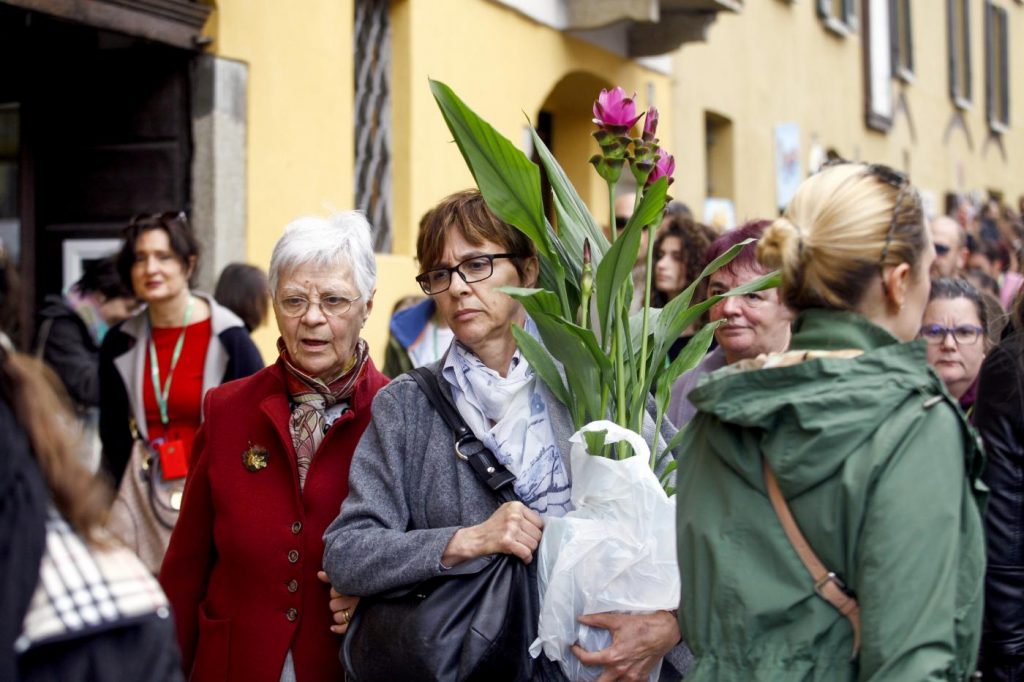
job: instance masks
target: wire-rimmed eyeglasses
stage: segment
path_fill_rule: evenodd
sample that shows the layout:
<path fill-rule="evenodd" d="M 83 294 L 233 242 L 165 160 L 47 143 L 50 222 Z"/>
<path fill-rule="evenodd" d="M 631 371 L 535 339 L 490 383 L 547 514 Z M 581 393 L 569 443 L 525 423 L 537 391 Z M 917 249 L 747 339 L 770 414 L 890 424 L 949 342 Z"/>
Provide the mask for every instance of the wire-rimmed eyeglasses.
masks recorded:
<path fill-rule="evenodd" d="M 281 313 L 290 318 L 301 317 L 305 315 L 312 303 L 318 305 L 324 317 L 334 317 L 342 315 L 348 312 L 354 302 L 360 300 L 361 296 L 349 299 L 339 295 L 330 294 L 320 297 L 319 301 L 296 295 L 289 295 L 275 300 Z"/>
<path fill-rule="evenodd" d="M 959 325 L 955 327 L 947 327 L 936 324 L 922 326 L 918 335 L 925 339 L 929 345 L 938 345 L 943 343 L 947 337 L 951 334 L 957 345 L 971 345 L 977 342 L 984 333 L 984 328 L 974 325 Z"/>
<path fill-rule="evenodd" d="M 521 257 L 517 254 L 505 253 L 498 254 L 485 254 L 469 258 L 449 268 L 437 268 L 429 270 L 417 276 L 416 280 L 426 294 L 432 295 L 441 293 L 449 289 L 453 273 L 457 273 L 467 285 L 481 281 L 493 276 L 493 260 L 497 258 L 515 259 Z"/>

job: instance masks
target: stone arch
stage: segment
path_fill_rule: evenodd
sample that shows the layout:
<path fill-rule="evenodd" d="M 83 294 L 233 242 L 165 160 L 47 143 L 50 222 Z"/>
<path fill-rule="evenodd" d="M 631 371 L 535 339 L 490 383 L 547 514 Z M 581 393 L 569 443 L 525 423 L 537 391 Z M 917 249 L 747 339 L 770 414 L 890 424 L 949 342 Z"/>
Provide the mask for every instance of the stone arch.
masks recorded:
<path fill-rule="evenodd" d="M 576 70 L 565 75 L 556 82 L 544 99 L 534 123 L 580 195 L 600 224 L 606 220 L 607 206 L 606 186 L 588 161 L 599 150 L 591 135 L 594 128 L 592 122 L 592 104 L 602 89 L 609 89 L 615 86 L 605 79 L 591 72 Z"/>

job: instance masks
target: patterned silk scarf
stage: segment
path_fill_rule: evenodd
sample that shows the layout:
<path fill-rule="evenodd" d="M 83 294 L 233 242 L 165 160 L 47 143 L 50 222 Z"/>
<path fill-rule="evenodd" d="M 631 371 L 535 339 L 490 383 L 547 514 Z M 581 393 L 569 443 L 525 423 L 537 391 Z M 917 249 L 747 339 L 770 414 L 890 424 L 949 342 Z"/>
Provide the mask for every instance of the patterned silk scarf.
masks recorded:
<path fill-rule="evenodd" d="M 474 433 L 516 477 L 514 488 L 521 501 L 542 516 L 559 517 L 572 510 L 570 477 L 555 439 L 546 402 L 539 389 L 537 376 L 517 349 L 506 377 L 489 368 L 470 350 L 456 340 L 452 345 L 441 373 L 450 385 L 457 409 Z M 524 329 L 536 337 L 538 333 L 532 319 L 527 318 Z"/>
<path fill-rule="evenodd" d="M 364 339 L 359 339 L 352 361 L 335 380 L 328 383 L 304 373 L 294 365 L 282 339 L 278 339 L 278 349 L 285 368 L 287 389 L 293 404 L 289 427 L 297 457 L 300 491 L 304 489 L 305 480 L 312 460 L 324 438 L 325 432 L 329 426 L 325 413 L 329 408 L 351 396 L 366 366 L 368 357 L 368 346 Z"/>

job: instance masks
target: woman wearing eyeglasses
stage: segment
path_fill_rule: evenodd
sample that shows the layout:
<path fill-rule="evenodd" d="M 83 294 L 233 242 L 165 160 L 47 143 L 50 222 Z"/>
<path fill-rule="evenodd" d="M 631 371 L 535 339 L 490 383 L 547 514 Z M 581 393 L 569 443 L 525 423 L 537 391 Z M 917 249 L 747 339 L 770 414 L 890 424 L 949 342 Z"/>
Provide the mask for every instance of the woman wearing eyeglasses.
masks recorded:
<path fill-rule="evenodd" d="M 472 189 L 446 197 L 423 219 L 416 249 L 422 272 L 417 278 L 456 337 L 443 359 L 429 366 L 471 430 L 515 476 L 517 501 L 502 503 L 453 452 L 454 435 L 410 376 L 399 377 L 381 392 L 374 406 L 373 419 L 353 459 L 348 496 L 325 536 L 324 566 L 335 587 L 344 593 L 371 596 L 412 585 L 474 564 L 473 559 L 510 553 L 530 566 L 544 530 L 544 518 L 564 515 L 570 508 L 569 437 L 575 432 L 568 410 L 546 389 L 519 350 L 511 328 L 515 323 L 536 336 L 536 329 L 520 304 L 500 288 L 535 286 L 539 262 L 532 241 L 491 213 L 480 193 Z M 586 664 L 604 667 L 604 679 L 646 679 L 647 671 L 678 643 L 679 635 L 673 614 L 666 611 L 646 615 L 602 614 L 583 616 L 587 624 L 611 631 L 614 644 L 598 653 L 573 648 Z M 557 667 L 541 656 L 534 674 L 514 679 L 563 679 Z M 667 661 L 677 670 L 685 667 L 687 653 L 680 646 Z M 392 671 L 394 679 L 424 680 L 419 670 Z M 513 679 L 506 668 L 486 679 Z M 653 440 L 653 420 L 644 436 Z M 458 650 L 445 652 L 458 662 Z"/>
<path fill-rule="evenodd" d="M 102 465 L 117 489 L 125 477 L 129 486 L 148 474 L 138 456 L 128 471 L 135 439 L 141 439 L 159 456 L 161 473 L 168 480 L 182 479 L 187 473 L 189 452 L 201 420 L 200 410 L 204 393 L 223 382 L 246 376 L 263 367 L 262 359 L 239 318 L 208 295 L 191 289 L 190 281 L 199 259 L 199 245 L 183 213 L 165 213 L 138 217 L 125 228 L 123 246 L 117 257 L 118 272 L 145 306 L 139 313 L 111 329 L 103 340 L 100 353 L 100 435 L 103 448 Z M 169 531 L 145 532 L 137 514 L 118 501 L 112 511 L 111 530 L 136 552 L 154 573 L 159 569 Z M 173 517 L 175 510 L 166 510 L 161 518 Z"/>
<path fill-rule="evenodd" d="M 343 626 L 334 626 L 329 602 L 334 598 L 338 609 L 353 606 L 356 600 L 330 593 L 330 586 L 318 579 L 323 553 L 322 534 L 345 498 L 351 456 L 370 418 L 370 403 L 387 379 L 376 370 L 360 333 L 373 307 L 376 270 L 369 225 L 361 215 L 353 211 L 328 218 L 303 218 L 290 224 L 274 248 L 268 276 L 279 334 L 277 363 L 247 378 L 221 386 L 208 394 L 203 409 L 205 419 L 197 437 L 181 511 L 159 576 L 175 614 L 185 673 L 191 680 L 333 682 L 344 678 L 336 652 Z"/>
<path fill-rule="evenodd" d="M 944 278 L 932 281 L 929 302 L 923 317 L 920 337 L 926 339 L 928 361 L 942 379 L 951 395 L 956 398 L 965 414 L 971 419 L 977 393 L 978 375 L 990 345 L 988 334 L 988 312 L 980 293 L 967 280 Z"/>
<path fill-rule="evenodd" d="M 972 675 L 980 638 L 984 552 L 980 513 L 982 456 L 974 435 L 935 373 L 927 368 L 925 342 L 916 341 L 929 294 L 929 268 L 935 256 L 918 194 L 902 175 L 881 165 L 845 164 L 828 167 L 802 183 L 783 216 L 767 229 L 758 246 L 758 261 L 781 272 L 780 299 L 797 313 L 788 351 L 743 361 L 712 375 L 688 396 L 697 409 L 679 457 L 677 543 L 683 595 L 679 610 L 681 631 L 697 658 L 687 682 L 726 680 L 965 680 Z"/>

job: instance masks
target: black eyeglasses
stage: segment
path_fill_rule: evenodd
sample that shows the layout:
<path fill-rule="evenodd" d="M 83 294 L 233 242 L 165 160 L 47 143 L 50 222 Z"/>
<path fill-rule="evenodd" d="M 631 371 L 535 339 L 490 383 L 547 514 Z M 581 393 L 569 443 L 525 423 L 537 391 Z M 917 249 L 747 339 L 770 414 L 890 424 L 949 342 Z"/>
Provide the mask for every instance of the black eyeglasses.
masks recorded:
<path fill-rule="evenodd" d="M 951 251 L 951 247 L 949 245 L 937 243 L 934 243 L 934 247 L 937 255 L 942 256 L 947 255 Z"/>
<path fill-rule="evenodd" d="M 943 344 L 948 334 L 952 336 L 957 345 L 970 345 L 976 343 L 984 332 L 984 328 L 974 325 L 960 325 L 951 328 L 936 324 L 922 326 L 918 335 L 923 338 L 931 345 Z"/>
<path fill-rule="evenodd" d="M 432 295 L 441 293 L 449 289 L 453 272 L 458 274 L 466 284 L 470 284 L 485 280 L 493 275 L 493 260 L 497 258 L 515 259 L 521 257 L 515 254 L 507 253 L 500 254 L 487 254 L 471 257 L 449 268 L 438 268 L 429 270 L 417 276 L 416 280 L 426 294 Z"/>

